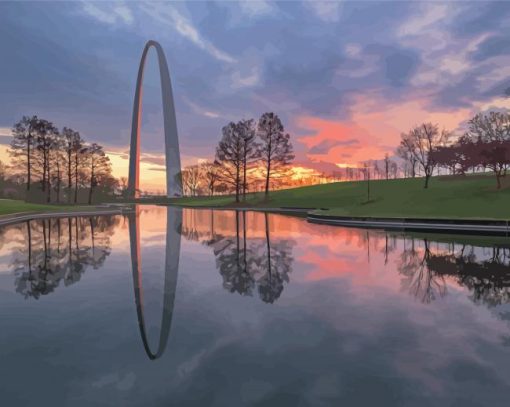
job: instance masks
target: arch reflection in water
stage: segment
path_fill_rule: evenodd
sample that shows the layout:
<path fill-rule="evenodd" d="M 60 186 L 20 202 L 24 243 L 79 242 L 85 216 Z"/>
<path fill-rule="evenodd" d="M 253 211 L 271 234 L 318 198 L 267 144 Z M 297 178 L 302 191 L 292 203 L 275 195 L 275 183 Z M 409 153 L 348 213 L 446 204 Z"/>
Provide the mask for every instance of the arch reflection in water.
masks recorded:
<path fill-rule="evenodd" d="M 140 249 L 140 208 L 137 206 L 134 213 L 128 214 L 130 241 L 132 270 L 134 290 L 138 322 L 141 336 L 144 348 L 147 355 L 151 360 L 157 359 L 162 356 L 165 350 L 170 332 L 172 319 L 179 264 L 180 248 L 181 241 L 180 232 L 182 225 L 182 208 L 167 207 L 167 228 L 165 258 L 165 273 L 163 307 L 159 343 L 156 352 L 151 351 L 148 341 L 144 315 L 144 309 L 142 279 L 142 267 Z"/>

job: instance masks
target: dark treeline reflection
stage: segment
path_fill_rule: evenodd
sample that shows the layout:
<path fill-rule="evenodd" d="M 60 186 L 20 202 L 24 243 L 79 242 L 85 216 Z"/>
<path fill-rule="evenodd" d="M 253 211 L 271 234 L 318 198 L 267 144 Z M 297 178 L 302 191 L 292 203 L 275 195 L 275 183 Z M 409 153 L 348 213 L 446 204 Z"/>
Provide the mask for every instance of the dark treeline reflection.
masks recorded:
<path fill-rule="evenodd" d="M 453 281 L 460 286 L 465 287 L 471 292 L 471 298 L 474 302 L 494 306 L 510 302 L 510 249 L 506 247 L 479 247 L 470 245 L 453 243 L 439 244 L 423 239 L 403 238 L 404 246 L 397 263 L 398 271 L 405 277 L 402 281 L 402 287 L 421 301 L 428 303 L 447 294 L 447 280 Z"/>
<path fill-rule="evenodd" d="M 118 222 L 120 217 L 102 216 L 88 217 L 61 218 L 32 220 L 9 227 L 3 233 L 9 233 L 15 245 L 11 267 L 15 275 L 15 283 L 16 291 L 25 297 L 38 299 L 42 295 L 46 295 L 53 292 L 60 285 L 68 286 L 80 280 L 83 273 L 89 268 L 97 269 L 101 267 L 110 253 L 110 239 Z"/>
<path fill-rule="evenodd" d="M 199 241 L 212 248 L 216 261 L 216 266 L 223 279 L 223 287 L 232 293 L 251 296 L 257 293 L 260 299 L 267 303 L 274 303 L 283 292 L 284 284 L 289 282 L 289 274 L 292 270 L 293 257 L 292 250 L 295 243 L 290 239 L 276 238 L 272 236 L 271 221 L 271 215 L 266 213 L 257 213 L 241 211 L 218 212 L 210 211 L 196 211 L 189 214 L 194 215 L 194 219 L 187 218 L 183 225 L 182 235 L 189 240 Z"/>

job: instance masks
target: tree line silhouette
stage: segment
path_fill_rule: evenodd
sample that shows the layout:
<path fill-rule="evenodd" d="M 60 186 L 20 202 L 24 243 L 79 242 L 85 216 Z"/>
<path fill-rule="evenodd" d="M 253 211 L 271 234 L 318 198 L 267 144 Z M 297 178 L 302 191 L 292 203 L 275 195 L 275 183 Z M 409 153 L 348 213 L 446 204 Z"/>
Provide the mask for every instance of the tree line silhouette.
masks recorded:
<path fill-rule="evenodd" d="M 440 129 L 438 124 L 428 122 L 415 127 L 401 135 L 401 141 L 396 151 L 396 155 L 402 160 L 402 173 L 404 177 L 414 177 L 420 173 L 424 178 L 424 188 L 428 188 L 430 177 L 441 169 L 450 174 L 465 176 L 469 171 L 473 172 L 491 170 L 495 176 L 497 189 L 501 188 L 501 178 L 506 176 L 507 170 L 510 166 L 510 113 L 506 112 L 491 111 L 477 114 L 468 121 L 466 133 L 459 136 L 450 131 Z M 384 161 L 386 179 L 390 178 L 388 173 L 393 173 L 393 178 L 397 178 L 398 170 L 397 164 L 386 155 Z M 373 167 L 375 175 L 383 174 L 377 161 L 370 161 L 368 167 Z"/>
<path fill-rule="evenodd" d="M 265 112 L 256 124 L 253 120 L 242 120 L 237 123 L 230 123 L 222 129 L 222 138 L 218 145 L 214 162 L 205 162 L 183 168 L 182 176 L 183 189 L 186 196 L 209 195 L 229 193 L 235 194 L 237 202 L 245 198 L 248 191 L 268 191 L 279 186 L 304 185 L 352 180 L 365 180 L 370 177 L 378 179 L 414 178 L 419 176 L 424 178 L 424 188 L 428 188 L 432 174 L 447 174 L 464 176 L 470 172 L 493 172 L 498 190 L 502 187 L 502 180 L 510 166 L 510 112 L 490 111 L 477 114 L 466 123 L 466 131 L 461 135 L 449 130 L 441 130 L 439 124 L 428 122 L 415 126 L 401 135 L 401 140 L 393 155 L 386 153 L 382 159 L 372 159 L 361 162 L 356 166 L 347 166 L 329 173 L 312 171 L 306 179 L 294 177 L 290 165 L 293 158 L 292 146 L 277 115 Z"/>
<path fill-rule="evenodd" d="M 222 136 L 216 148 L 215 160 L 186 167 L 181 171 L 183 192 L 186 196 L 211 195 L 219 193 L 234 193 L 236 202 L 240 202 L 241 197 L 245 200 L 247 191 L 264 190 L 266 197 L 269 190 L 288 181 L 290 177 L 290 165 L 294 157 L 290 136 L 285 130 L 280 118 L 273 112 L 263 113 L 256 123 L 254 119 L 242 120 L 236 123 L 231 122 L 222 128 Z"/>
<path fill-rule="evenodd" d="M 4 185 L 4 195 L 7 186 L 7 195 L 17 195 L 31 201 L 65 203 L 92 202 L 96 196 L 111 196 L 118 186 L 118 182 L 112 175 L 111 163 L 102 146 L 97 143 L 88 143 L 81 137 L 80 133 L 70 128 L 65 127 L 60 130 L 50 121 L 34 116 L 24 116 L 13 127 L 12 131 L 13 137 L 9 150 L 11 158 L 11 170 L 10 185 Z M 5 174 L 3 180 L 5 184 Z"/>
<path fill-rule="evenodd" d="M 390 179 L 424 177 L 424 188 L 428 188 L 432 175 L 450 175 L 465 176 L 470 172 L 474 173 L 491 171 L 495 177 L 497 190 L 502 188 L 502 180 L 505 176 L 510 165 L 510 113 L 502 111 L 490 111 L 483 113 L 479 113 L 466 122 L 464 134 L 459 134 L 453 131 L 441 130 L 439 124 L 430 122 L 420 124 L 401 134 L 401 140 L 393 155 L 386 153 L 382 159 L 371 159 L 359 162 L 357 166 L 349 166 L 336 170 L 329 174 L 323 173 L 313 176 L 311 182 L 297 182 L 303 185 L 332 182 L 374 179 Z"/>
<path fill-rule="evenodd" d="M 334 182 L 373 179 L 390 179 L 424 177 L 424 187 L 428 188 L 431 175 L 450 175 L 464 176 L 471 172 L 484 172 L 490 171 L 494 174 L 497 188 L 502 188 L 502 180 L 505 176 L 510 165 L 510 113 L 501 111 L 490 111 L 477 114 L 465 123 L 465 133 L 459 134 L 453 131 L 441 130 L 439 124 L 430 122 L 420 124 L 401 134 L 401 140 L 393 155 L 387 152 L 382 159 L 371 159 L 360 162 L 356 165 L 348 166 L 329 172 L 310 170 L 308 174 L 300 177 L 293 175 L 291 184 L 287 181 L 286 185 L 301 186 Z"/>

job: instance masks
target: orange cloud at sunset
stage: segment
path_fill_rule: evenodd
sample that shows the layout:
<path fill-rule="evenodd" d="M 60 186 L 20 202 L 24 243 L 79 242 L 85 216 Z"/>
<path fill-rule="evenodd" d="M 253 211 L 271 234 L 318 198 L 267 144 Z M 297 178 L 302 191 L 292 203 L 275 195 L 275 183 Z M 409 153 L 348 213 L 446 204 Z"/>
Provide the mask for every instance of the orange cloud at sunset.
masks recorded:
<path fill-rule="evenodd" d="M 306 135 L 297 139 L 309 149 L 306 155 L 313 163 L 322 161 L 335 164 L 339 167 L 356 166 L 362 161 L 370 159 L 382 159 L 385 153 L 392 155 L 399 143 L 401 133 L 407 131 L 414 126 L 421 123 L 430 121 L 439 124 L 442 129 L 455 130 L 478 110 L 482 110 L 494 104 L 501 105 L 501 100 L 495 100 L 491 103 L 470 108 L 461 108 L 450 110 L 432 111 L 429 97 L 410 97 L 406 100 L 392 103 L 377 95 L 361 95 L 354 97 L 350 110 L 352 116 L 347 120 L 338 120 L 309 116 L 301 116 L 296 119 L 296 125 L 301 128 L 310 131 L 310 135 Z"/>
<path fill-rule="evenodd" d="M 307 157 L 314 161 L 323 161 L 333 163 L 339 166 L 351 165 L 355 166 L 358 162 L 363 160 L 370 156 L 378 156 L 385 152 L 374 143 L 369 132 L 355 123 L 350 122 L 348 123 L 332 121 L 311 117 L 303 117 L 298 120 L 298 126 L 312 130 L 315 134 L 299 138 L 299 141 L 303 143 L 308 149 Z"/>

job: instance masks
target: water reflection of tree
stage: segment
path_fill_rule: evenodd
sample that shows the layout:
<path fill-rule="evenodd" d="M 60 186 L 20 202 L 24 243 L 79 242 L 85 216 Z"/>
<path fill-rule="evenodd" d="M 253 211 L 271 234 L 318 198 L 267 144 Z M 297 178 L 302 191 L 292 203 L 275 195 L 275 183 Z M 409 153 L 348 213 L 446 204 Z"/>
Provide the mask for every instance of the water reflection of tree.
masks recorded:
<path fill-rule="evenodd" d="M 280 240 L 271 244 L 270 232 L 268 218 L 268 214 L 265 213 L 266 252 L 266 256 L 261 257 L 260 269 L 265 271 L 265 274 L 259 279 L 258 284 L 259 295 L 262 300 L 267 303 L 273 303 L 281 294 L 283 290 L 284 282 L 289 283 L 289 274 L 292 270 L 292 264 L 293 260 L 292 253 L 292 242 L 288 240 Z"/>
<path fill-rule="evenodd" d="M 227 236 L 216 232 L 214 226 L 214 215 L 211 211 L 210 232 L 206 238 L 201 241 L 212 249 L 216 259 L 216 266 L 223 279 L 223 287 L 232 293 L 236 292 L 242 295 L 252 296 L 256 289 L 261 300 L 267 303 L 272 303 L 279 298 L 284 288 L 284 284 L 289 282 L 289 273 L 291 272 L 293 259 L 292 255 L 293 241 L 284 239 L 272 239 L 270 231 L 270 216 L 264 212 L 264 238 L 247 238 L 247 213 L 243 211 L 235 211 L 235 223 L 231 234 Z M 190 240 L 199 240 L 202 235 L 192 228 L 183 228 L 184 236 Z"/>
<path fill-rule="evenodd" d="M 411 246 L 405 244 L 398 265 L 399 272 L 404 276 L 402 287 L 424 302 L 428 302 L 446 294 L 446 278 L 450 278 L 461 286 L 466 287 L 471 293 L 471 298 L 474 302 L 494 306 L 510 302 L 510 263 L 507 248 L 493 247 L 488 258 L 482 259 L 478 258 L 474 246 L 462 245 L 457 251 L 454 243 L 450 244 L 447 250 L 438 251 L 433 253 L 430 248 L 428 240 L 423 240 L 423 249 L 417 250 L 415 246 L 415 239 L 411 239 Z"/>
<path fill-rule="evenodd" d="M 424 239 L 424 249 L 422 253 L 416 249 L 414 240 L 413 238 L 410 248 L 406 248 L 402 251 L 398 265 L 399 272 L 404 276 L 402 283 L 402 287 L 423 302 L 428 303 L 439 297 L 445 296 L 447 291 L 445 281 L 443 275 L 437 275 L 429 266 L 431 259 L 431 254 L 428 241 Z"/>
<path fill-rule="evenodd" d="M 32 297 L 37 299 L 42 295 L 46 295 L 52 292 L 63 282 L 66 287 L 80 280 L 82 275 L 89 266 L 95 269 L 100 268 L 110 253 L 110 238 L 118 221 L 118 217 L 102 216 L 95 216 L 87 218 L 82 217 L 33 220 L 11 227 L 12 231 L 16 233 L 15 243 L 16 247 L 11 267 L 14 272 L 16 290 L 26 298 Z"/>
<path fill-rule="evenodd" d="M 444 273 L 452 270 L 455 268 L 459 271 L 454 276 L 459 284 L 468 288 L 471 292 L 471 297 L 474 302 L 478 303 L 482 303 L 492 306 L 504 304 L 510 302 L 510 265 L 507 253 L 507 249 L 496 247 L 492 247 L 492 254 L 488 259 L 482 260 L 477 260 L 476 255 L 472 252 L 467 255 L 461 256 L 446 255 L 440 256 L 436 256 L 435 263 L 430 266 L 438 273 Z"/>

